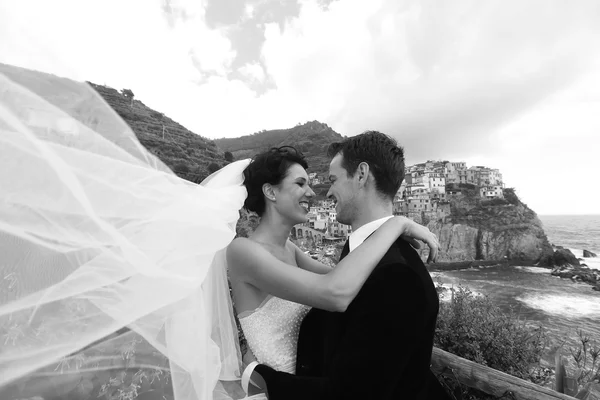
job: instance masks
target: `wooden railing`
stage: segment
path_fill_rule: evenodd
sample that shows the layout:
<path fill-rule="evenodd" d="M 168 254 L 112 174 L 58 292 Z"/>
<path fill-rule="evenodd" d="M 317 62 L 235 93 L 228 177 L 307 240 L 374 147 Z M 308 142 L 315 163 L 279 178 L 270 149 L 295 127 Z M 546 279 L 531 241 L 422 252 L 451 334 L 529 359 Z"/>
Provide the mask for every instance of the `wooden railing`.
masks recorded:
<path fill-rule="evenodd" d="M 442 375 L 457 379 L 462 384 L 468 387 L 476 389 L 493 396 L 519 400 L 575 400 L 575 398 L 521 379 L 480 364 L 468 360 L 434 347 L 432 357 L 432 364 L 431 369 L 437 375 Z"/>

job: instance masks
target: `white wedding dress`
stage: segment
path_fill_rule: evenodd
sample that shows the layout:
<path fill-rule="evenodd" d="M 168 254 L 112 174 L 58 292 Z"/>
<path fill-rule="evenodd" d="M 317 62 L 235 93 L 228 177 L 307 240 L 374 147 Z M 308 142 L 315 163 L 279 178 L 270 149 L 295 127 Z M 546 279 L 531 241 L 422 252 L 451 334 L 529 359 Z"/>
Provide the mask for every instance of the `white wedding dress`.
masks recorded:
<path fill-rule="evenodd" d="M 259 363 L 267 365 L 278 371 L 295 374 L 297 345 L 301 322 L 311 307 L 293 302 L 269 295 L 255 310 L 240 313 L 238 317 L 249 347 Z"/>
<path fill-rule="evenodd" d="M 197 185 L 177 177 L 164 163 L 141 145 L 134 133 L 89 85 L 0 63 L 0 301 L 0 399 L 114 397 L 161 396 L 178 400 L 228 400 L 241 398 L 242 360 L 224 264 L 224 250 L 235 237 L 237 220 L 246 195 L 242 172 L 251 160 L 241 160 L 229 164 Z M 23 49 L 23 54 L 47 55 L 49 65 L 60 60 L 45 52 L 43 44 L 24 46 L 16 39 L 7 43 Z M 21 25 L 13 24 L 15 35 L 3 36 L 2 46 L 18 35 Z"/>

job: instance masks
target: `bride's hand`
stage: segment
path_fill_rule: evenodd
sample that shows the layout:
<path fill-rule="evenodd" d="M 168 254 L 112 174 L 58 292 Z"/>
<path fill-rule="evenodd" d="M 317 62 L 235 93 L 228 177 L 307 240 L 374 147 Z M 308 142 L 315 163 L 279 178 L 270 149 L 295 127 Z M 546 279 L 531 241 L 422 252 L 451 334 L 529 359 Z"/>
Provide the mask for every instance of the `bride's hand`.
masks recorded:
<path fill-rule="evenodd" d="M 439 251 L 441 247 L 437 237 L 428 228 L 413 221 L 408 218 L 400 216 L 393 217 L 402 225 L 402 232 L 401 237 L 415 248 L 420 249 L 421 245 L 418 240 L 425 242 L 429 248 L 429 255 L 426 263 L 435 262 Z"/>
<path fill-rule="evenodd" d="M 245 352 L 243 356 L 242 361 L 244 368 L 250 364 L 252 362 L 257 360 L 252 351 L 248 348 L 246 352 Z"/>

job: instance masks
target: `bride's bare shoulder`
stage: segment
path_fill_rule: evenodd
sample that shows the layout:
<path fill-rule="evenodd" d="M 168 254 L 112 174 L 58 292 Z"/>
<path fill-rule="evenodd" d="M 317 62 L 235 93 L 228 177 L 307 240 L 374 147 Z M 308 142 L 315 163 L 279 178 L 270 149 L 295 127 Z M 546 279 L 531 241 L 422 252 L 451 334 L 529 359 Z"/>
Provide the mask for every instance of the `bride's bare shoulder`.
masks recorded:
<path fill-rule="evenodd" d="M 259 244 L 252 240 L 244 237 L 240 237 L 234 239 L 228 246 L 226 252 L 227 259 L 229 265 L 234 267 L 247 264 L 250 258 L 249 256 L 256 253 L 261 248 Z"/>
<path fill-rule="evenodd" d="M 235 255 L 242 251 L 246 251 L 249 248 L 257 247 L 257 243 L 248 238 L 242 237 L 238 237 L 233 240 L 227 247 L 227 255 Z"/>

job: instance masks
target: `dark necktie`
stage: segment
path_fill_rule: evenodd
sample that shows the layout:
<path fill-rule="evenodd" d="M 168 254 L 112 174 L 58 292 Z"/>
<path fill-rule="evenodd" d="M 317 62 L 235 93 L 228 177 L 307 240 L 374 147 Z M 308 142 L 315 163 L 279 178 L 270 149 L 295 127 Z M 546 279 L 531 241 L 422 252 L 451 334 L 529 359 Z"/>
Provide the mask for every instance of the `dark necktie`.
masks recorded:
<path fill-rule="evenodd" d="M 351 239 L 348 239 L 345 244 L 341 253 L 339 262 L 340 261 L 349 253 L 349 240 Z"/>

